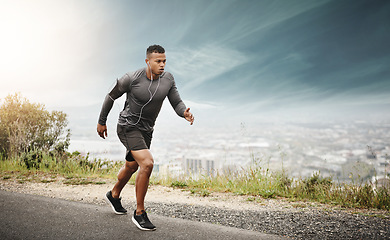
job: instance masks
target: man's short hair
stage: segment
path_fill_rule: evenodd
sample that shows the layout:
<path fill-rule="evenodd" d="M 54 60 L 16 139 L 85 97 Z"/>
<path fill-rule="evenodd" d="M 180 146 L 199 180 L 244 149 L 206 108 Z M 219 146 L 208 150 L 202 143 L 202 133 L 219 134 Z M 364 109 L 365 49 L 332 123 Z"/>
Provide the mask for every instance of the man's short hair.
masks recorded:
<path fill-rule="evenodd" d="M 148 47 L 146 53 L 147 58 L 150 54 L 155 53 L 165 53 L 165 49 L 162 46 L 158 45 L 152 45 Z"/>

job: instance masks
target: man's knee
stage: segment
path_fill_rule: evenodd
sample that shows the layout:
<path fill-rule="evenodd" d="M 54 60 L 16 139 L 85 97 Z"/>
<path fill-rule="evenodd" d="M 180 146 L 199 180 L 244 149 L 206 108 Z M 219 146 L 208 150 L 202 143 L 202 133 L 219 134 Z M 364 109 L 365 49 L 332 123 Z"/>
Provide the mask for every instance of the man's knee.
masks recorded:
<path fill-rule="evenodd" d="M 150 150 L 141 150 L 137 151 L 132 151 L 132 154 L 139 166 L 141 171 L 152 171 L 154 163 L 153 157 L 149 151 Z"/>
<path fill-rule="evenodd" d="M 153 158 L 147 158 L 149 159 L 144 159 L 143 163 L 141 167 L 142 167 L 144 171 L 151 172 L 153 169 L 154 163 Z"/>

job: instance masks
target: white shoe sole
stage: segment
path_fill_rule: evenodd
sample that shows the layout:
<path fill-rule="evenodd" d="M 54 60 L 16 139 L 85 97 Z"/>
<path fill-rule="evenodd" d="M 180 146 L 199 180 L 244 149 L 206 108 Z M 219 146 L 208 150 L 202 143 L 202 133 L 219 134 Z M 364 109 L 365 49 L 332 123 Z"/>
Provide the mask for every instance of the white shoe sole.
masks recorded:
<path fill-rule="evenodd" d="M 156 228 L 150 229 L 144 228 L 141 226 L 139 224 L 135 219 L 133 215 L 132 220 L 132 221 L 140 230 L 147 231 L 152 231 L 156 230 Z"/>
<path fill-rule="evenodd" d="M 114 207 L 111 203 L 107 196 L 105 194 L 105 199 L 106 201 L 111 207 L 115 214 L 116 213 L 118 215 L 124 215 L 128 213 L 124 212 L 117 212 Z"/>

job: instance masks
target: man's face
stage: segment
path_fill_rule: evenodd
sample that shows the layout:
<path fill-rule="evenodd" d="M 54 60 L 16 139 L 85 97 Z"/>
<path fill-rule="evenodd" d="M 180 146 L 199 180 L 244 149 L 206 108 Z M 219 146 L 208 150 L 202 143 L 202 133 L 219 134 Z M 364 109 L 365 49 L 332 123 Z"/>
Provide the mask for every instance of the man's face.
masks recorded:
<path fill-rule="evenodd" d="M 156 75 L 160 75 L 164 72 L 166 61 L 166 57 L 165 53 L 154 53 L 156 52 L 149 54 L 149 60 L 148 62 L 151 69 L 152 73 Z"/>

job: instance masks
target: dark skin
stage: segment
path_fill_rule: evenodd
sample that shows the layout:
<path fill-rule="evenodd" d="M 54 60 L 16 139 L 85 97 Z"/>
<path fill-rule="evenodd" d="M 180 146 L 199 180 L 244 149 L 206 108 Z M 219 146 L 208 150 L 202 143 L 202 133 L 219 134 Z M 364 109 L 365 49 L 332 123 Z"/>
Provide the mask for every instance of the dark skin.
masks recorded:
<path fill-rule="evenodd" d="M 118 173 L 118 180 L 112 190 L 112 196 L 115 198 L 119 198 L 121 192 L 133 174 L 139 169 L 136 179 L 135 186 L 136 184 L 136 193 L 137 205 L 136 214 L 140 215 L 144 209 L 145 211 L 144 202 L 149 183 L 149 178 L 152 172 L 154 162 L 153 157 L 149 149 L 142 149 L 144 150 L 131 151 L 132 155 L 135 160 L 131 162 L 127 161 Z M 164 71 L 166 63 L 166 58 L 165 53 L 155 53 L 148 54 L 145 62 L 148 67 L 146 74 L 149 79 L 157 79 Z M 100 137 L 104 139 L 107 137 L 107 126 L 103 125 L 97 124 L 97 131 Z M 194 121 L 194 117 L 189 108 L 184 111 L 184 118 L 192 125 Z"/>

